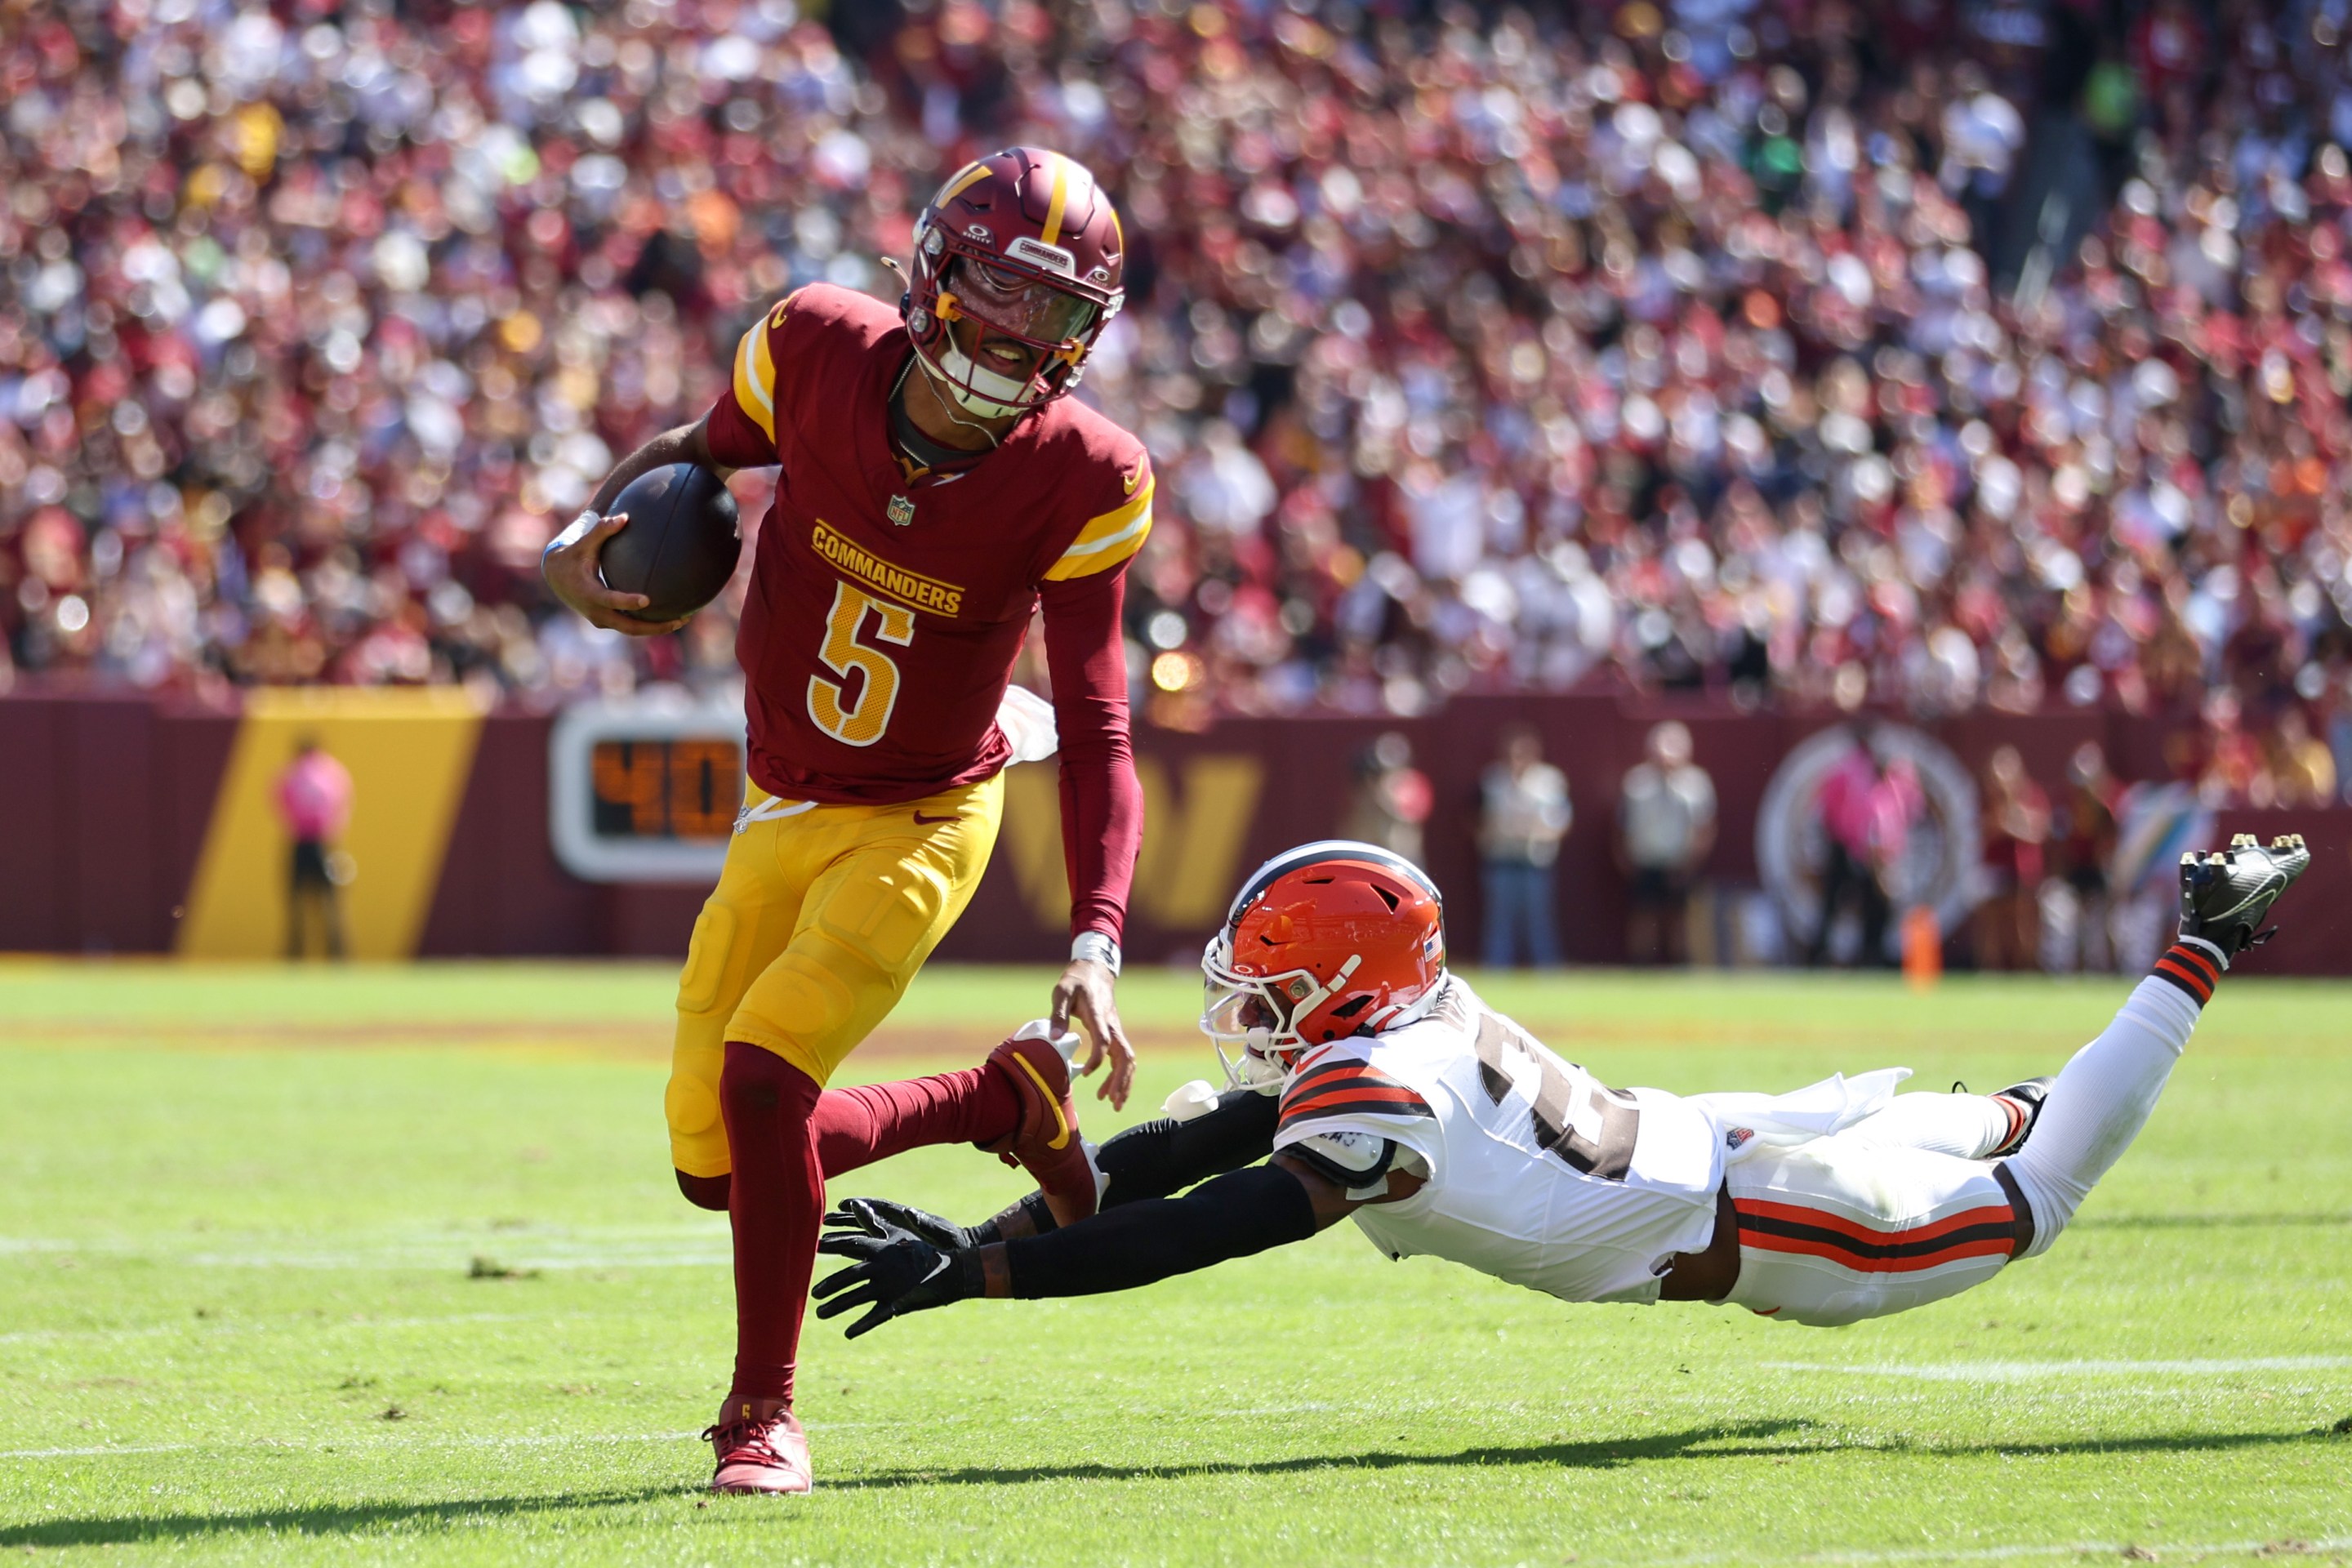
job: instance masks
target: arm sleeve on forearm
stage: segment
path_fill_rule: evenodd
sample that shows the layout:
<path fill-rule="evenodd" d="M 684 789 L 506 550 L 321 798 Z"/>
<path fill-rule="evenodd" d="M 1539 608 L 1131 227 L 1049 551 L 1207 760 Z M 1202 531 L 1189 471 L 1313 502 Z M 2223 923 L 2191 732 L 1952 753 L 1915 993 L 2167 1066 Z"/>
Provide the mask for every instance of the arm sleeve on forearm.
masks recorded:
<path fill-rule="evenodd" d="M 1020 1300 L 1095 1294 L 1130 1289 L 1312 1237 L 1317 1229 L 1314 1207 L 1304 1183 L 1289 1172 L 1272 1166 L 1257 1166 L 1216 1177 L 1182 1198 L 1137 1202 L 1041 1237 L 1016 1239 L 1004 1244 L 1013 1296 Z"/>
<path fill-rule="evenodd" d="M 1208 1178 L 1262 1161 L 1271 1154 L 1279 1106 L 1276 1097 L 1248 1089 L 1228 1090 L 1207 1113 L 1183 1122 L 1165 1118 L 1131 1127 L 1106 1142 L 1096 1152 L 1096 1164 L 1108 1180 L 1099 1207 L 1106 1209 L 1169 1195 Z"/>
<path fill-rule="evenodd" d="M 1060 746 L 1059 775 L 1066 863 L 1072 897 L 1071 931 L 1099 931 L 1120 937 L 1143 818 L 1141 793 L 1133 764 L 1121 614 L 1125 569 L 1041 584 L 1047 658 Z"/>

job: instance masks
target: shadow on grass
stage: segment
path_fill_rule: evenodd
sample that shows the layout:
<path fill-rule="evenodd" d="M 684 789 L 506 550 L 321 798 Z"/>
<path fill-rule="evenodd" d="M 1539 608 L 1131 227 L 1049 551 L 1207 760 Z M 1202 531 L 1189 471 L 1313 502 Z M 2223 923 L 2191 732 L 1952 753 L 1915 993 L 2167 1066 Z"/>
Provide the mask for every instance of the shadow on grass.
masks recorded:
<path fill-rule="evenodd" d="M 1706 1426 L 1643 1437 L 1470 1448 L 1443 1455 L 1379 1451 L 1313 1455 L 1265 1461 L 1211 1461 L 1159 1465 L 1101 1463 L 886 1471 L 823 1484 L 828 1491 L 929 1485 L 998 1485 L 1045 1480 L 1174 1479 L 1223 1475 L 1275 1475 L 1306 1471 L 1468 1466 L 1601 1469 L 1649 1460 L 1756 1458 L 1788 1458 L 1850 1453 L 1895 1454 L 1945 1458 L 1988 1456 L 2016 1458 L 2076 1454 L 2192 1453 L 2342 1441 L 2327 1431 L 2194 1434 L 2063 1440 L 2041 1443 L 1946 1444 L 1904 1440 L 1847 1441 L 1828 1437 L 1807 1440 L 1818 1425 L 1806 1419 L 1788 1419 Z"/>
<path fill-rule="evenodd" d="M 887 1471 L 819 1484 L 822 1491 L 852 1491 L 930 1485 L 1007 1485 L 1052 1480 L 1176 1479 L 1226 1475 L 1276 1475 L 1311 1471 L 1468 1466 L 1601 1469 L 1652 1460 L 1804 1457 L 1860 1453 L 1953 1457 L 2210 1452 L 2344 1440 L 2327 1432 L 2188 1434 L 2035 1443 L 1950 1445 L 1906 1441 L 1853 1442 L 1812 1436 L 1818 1424 L 1803 1419 L 1782 1419 L 1705 1426 L 1642 1437 L 1468 1448 L 1443 1455 L 1380 1451 L 1306 1455 L 1283 1459 L 1158 1465 L 1103 1463 Z M 615 1507 L 699 1493 L 698 1481 L 597 1492 L 415 1502 L 360 1503 L 202 1514 L 122 1515 L 61 1519 L 0 1529 L 0 1549 L 134 1543 L 258 1533 L 311 1536 L 352 1535 L 411 1526 L 436 1527 Z"/>
<path fill-rule="evenodd" d="M 618 1490 L 528 1497 L 494 1497 L 436 1501 L 337 1504 L 211 1513 L 131 1515 L 71 1518 L 0 1528 L 0 1550 L 147 1542 L 255 1533 L 319 1536 L 352 1535 L 403 1526 L 447 1527 L 476 1520 L 504 1520 L 572 1510 L 615 1507 L 699 1491 L 700 1482 Z"/>

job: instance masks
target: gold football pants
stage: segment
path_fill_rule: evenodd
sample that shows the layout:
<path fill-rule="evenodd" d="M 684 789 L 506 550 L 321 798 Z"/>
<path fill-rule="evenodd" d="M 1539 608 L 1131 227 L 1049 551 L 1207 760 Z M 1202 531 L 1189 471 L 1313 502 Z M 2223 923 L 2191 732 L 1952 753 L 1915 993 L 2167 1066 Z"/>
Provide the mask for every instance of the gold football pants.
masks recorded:
<path fill-rule="evenodd" d="M 821 1084 L 897 1004 L 906 985 L 969 902 L 986 865 L 1000 826 L 1003 787 L 1001 774 L 908 804 L 877 806 L 781 803 L 747 784 L 747 822 L 731 840 L 719 880 L 696 923 L 678 989 L 672 1074 L 664 1100 L 676 1168 L 692 1176 L 717 1176 L 732 1169 L 718 1093 L 725 1045 L 739 1040 L 772 1050 Z"/>

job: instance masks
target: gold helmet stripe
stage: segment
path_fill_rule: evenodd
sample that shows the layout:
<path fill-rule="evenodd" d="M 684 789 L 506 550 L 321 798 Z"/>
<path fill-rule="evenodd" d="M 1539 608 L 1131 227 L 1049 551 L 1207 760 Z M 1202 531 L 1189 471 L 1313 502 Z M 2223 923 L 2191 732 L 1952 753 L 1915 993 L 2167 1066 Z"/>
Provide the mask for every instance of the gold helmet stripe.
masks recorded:
<path fill-rule="evenodd" d="M 972 185 L 988 177 L 992 172 L 983 162 L 975 161 L 958 174 L 947 185 L 943 186 L 932 204 L 934 207 L 942 207 Z"/>
<path fill-rule="evenodd" d="M 1053 181 L 1048 210 L 1041 237 L 1044 243 L 1050 246 L 1058 244 L 1068 195 L 1070 163 L 1068 160 L 1056 153 L 1048 152 L 1045 155 L 1049 161 Z"/>

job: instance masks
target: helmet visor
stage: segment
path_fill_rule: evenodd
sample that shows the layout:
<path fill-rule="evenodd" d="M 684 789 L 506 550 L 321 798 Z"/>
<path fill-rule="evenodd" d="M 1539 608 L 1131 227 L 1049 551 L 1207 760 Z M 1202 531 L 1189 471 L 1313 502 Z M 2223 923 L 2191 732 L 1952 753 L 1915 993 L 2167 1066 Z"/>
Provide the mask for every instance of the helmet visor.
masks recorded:
<path fill-rule="evenodd" d="M 1090 300 L 1030 275 L 959 256 L 945 280 L 963 311 L 988 327 L 1043 346 L 1058 346 L 1080 335 L 1093 321 L 1097 308 Z"/>
<path fill-rule="evenodd" d="M 1213 1038 L 1231 1041 L 1265 1041 L 1288 1032 L 1288 1020 L 1268 992 L 1258 981 L 1211 975 L 1205 982 L 1202 1028 Z"/>

